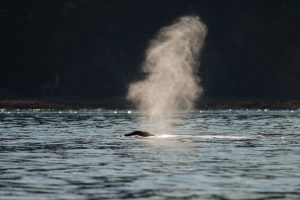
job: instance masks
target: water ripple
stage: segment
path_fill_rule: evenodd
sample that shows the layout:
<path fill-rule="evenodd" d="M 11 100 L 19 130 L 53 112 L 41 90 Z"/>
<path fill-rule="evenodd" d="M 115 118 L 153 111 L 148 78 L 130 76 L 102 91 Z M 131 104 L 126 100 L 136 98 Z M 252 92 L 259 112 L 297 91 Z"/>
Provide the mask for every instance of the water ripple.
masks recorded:
<path fill-rule="evenodd" d="M 175 117 L 172 122 L 174 128 L 171 134 L 145 138 L 125 138 L 123 134 L 139 128 L 138 120 L 143 119 L 138 112 L 129 113 L 124 110 L 80 110 L 76 111 L 22 110 L 13 110 L 0 112 L 0 199 L 38 199 L 181 199 L 300 199 L 300 112 L 280 111 L 233 110 L 195 111 L 176 113 L 181 119 Z"/>

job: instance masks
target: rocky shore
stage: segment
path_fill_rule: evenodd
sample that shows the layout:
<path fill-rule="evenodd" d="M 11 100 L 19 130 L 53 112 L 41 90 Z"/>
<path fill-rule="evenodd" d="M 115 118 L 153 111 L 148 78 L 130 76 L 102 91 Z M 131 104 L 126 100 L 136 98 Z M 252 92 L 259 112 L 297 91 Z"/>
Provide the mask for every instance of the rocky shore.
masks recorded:
<path fill-rule="evenodd" d="M 89 100 L 75 99 L 77 100 L 69 99 L 11 99 L 7 100 L 0 100 L 0 108 L 3 109 L 91 109 L 95 108 L 112 109 L 121 109 L 134 108 L 126 100 L 122 99 L 111 99 Z M 274 101 L 270 100 L 218 100 L 210 101 L 206 100 L 200 102 L 197 106 L 198 109 L 300 109 L 300 100 L 278 100 Z"/>

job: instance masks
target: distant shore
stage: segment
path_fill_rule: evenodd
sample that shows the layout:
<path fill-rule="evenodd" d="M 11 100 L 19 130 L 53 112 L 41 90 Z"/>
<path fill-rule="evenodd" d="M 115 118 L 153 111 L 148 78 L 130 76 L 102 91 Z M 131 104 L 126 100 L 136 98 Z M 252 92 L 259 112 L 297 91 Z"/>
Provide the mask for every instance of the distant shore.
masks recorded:
<path fill-rule="evenodd" d="M 11 100 L 0 100 L 0 110 L 1 108 L 8 109 L 86 109 L 107 108 L 124 108 L 128 107 L 123 99 L 123 101 L 122 101 L 118 99 L 109 99 L 93 100 L 71 99 L 15 99 Z"/>
<path fill-rule="evenodd" d="M 199 108 L 212 109 L 300 109 L 300 100 L 274 100 L 276 101 L 270 100 L 223 100 L 220 100 L 216 101 L 211 101 L 203 102 L 199 104 Z"/>
<path fill-rule="evenodd" d="M 97 100 L 65 99 L 12 99 L 14 100 L 9 99 L 7 100 L 0 100 L 0 109 L 93 109 L 97 108 L 108 109 L 131 109 L 134 107 L 125 100 L 123 99 L 107 99 Z M 204 100 L 199 102 L 196 108 L 203 109 L 300 109 L 300 100 L 278 100 L 274 101 L 270 100 L 209 100 Z"/>

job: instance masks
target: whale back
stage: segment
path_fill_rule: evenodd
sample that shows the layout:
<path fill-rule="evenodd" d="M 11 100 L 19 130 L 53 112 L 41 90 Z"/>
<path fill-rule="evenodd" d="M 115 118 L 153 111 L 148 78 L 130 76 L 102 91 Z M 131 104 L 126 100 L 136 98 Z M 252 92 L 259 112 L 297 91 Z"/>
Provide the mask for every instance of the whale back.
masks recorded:
<path fill-rule="evenodd" d="M 145 137 L 154 136 L 154 135 L 148 132 L 140 131 L 133 131 L 133 132 L 125 134 L 124 136 L 127 137 L 134 136 L 138 136 Z"/>

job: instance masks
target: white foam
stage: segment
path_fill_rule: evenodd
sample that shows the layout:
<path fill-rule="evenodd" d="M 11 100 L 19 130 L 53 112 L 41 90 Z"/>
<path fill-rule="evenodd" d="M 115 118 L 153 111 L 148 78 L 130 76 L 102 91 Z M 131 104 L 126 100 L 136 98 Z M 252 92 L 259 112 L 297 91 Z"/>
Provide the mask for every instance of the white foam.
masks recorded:
<path fill-rule="evenodd" d="M 226 140 L 238 140 L 253 139 L 254 137 L 237 136 L 231 135 L 179 135 L 167 134 L 164 134 L 160 135 L 156 135 L 151 138 L 195 138 L 207 140 L 219 139 Z"/>

